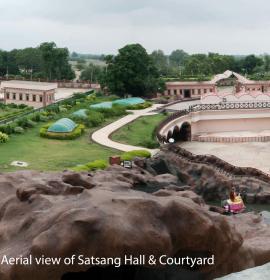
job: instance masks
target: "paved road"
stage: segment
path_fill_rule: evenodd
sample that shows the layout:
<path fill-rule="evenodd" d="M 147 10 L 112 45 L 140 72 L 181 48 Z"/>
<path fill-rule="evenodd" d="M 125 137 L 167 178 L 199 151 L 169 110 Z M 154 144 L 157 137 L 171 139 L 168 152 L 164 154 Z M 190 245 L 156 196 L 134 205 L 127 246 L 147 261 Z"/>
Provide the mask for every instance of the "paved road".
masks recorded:
<path fill-rule="evenodd" d="M 152 111 L 162 106 L 162 105 L 158 104 L 154 104 L 152 107 L 142 110 L 137 110 L 129 111 L 132 113 L 102 128 L 93 133 L 92 136 L 93 141 L 94 141 L 102 145 L 122 151 L 129 151 L 141 149 L 150 151 L 152 153 L 150 154 L 154 154 L 159 150 L 157 149 L 149 149 L 142 147 L 135 146 L 124 144 L 118 142 L 112 141 L 109 137 L 112 133 L 120 128 L 125 125 L 129 123 L 142 116 L 158 114 L 154 112 L 150 112 Z"/>

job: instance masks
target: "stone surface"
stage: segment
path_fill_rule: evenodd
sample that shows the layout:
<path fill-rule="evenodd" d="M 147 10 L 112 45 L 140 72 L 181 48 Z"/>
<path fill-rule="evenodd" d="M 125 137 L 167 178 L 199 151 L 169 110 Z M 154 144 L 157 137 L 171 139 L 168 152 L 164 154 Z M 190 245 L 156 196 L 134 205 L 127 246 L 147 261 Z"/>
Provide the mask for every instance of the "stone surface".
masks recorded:
<path fill-rule="evenodd" d="M 235 186 L 237 190 L 248 203 L 270 204 L 270 177 L 268 183 L 264 180 L 250 176 L 232 176 L 227 172 L 223 171 L 222 166 L 218 168 L 213 168 L 217 159 L 214 157 L 208 157 L 212 164 L 195 162 L 191 162 L 171 151 L 178 150 L 177 146 L 171 146 L 168 151 L 166 147 L 155 157 L 147 161 L 147 170 L 153 174 L 172 174 L 176 176 L 181 183 L 190 186 L 190 189 L 200 195 L 202 195 L 205 200 L 212 201 L 220 201 L 226 199 L 228 196 L 229 191 L 232 186 Z M 225 162 L 221 162 L 225 166 L 225 170 L 229 170 L 230 166 Z M 200 160 L 204 160 L 204 156 L 200 156 Z"/>
<path fill-rule="evenodd" d="M 68 172 L 56 173 L 44 173 L 25 171 L 0 175 L 0 258 L 6 255 L 10 257 L 27 256 L 65 257 L 75 255 L 110 257 L 122 257 L 126 254 L 166 255 L 171 256 L 195 255 L 202 256 L 215 254 L 215 265 L 204 267 L 197 271 L 209 279 L 269 262 L 270 258 L 270 228 L 260 215 L 246 214 L 228 217 L 212 211 L 194 191 L 209 197 L 211 193 L 218 195 L 227 187 L 226 179 L 205 166 L 197 167 L 185 165 L 169 154 L 171 165 L 165 159 L 164 154 L 146 161 L 146 170 L 135 166 L 131 171 L 118 166 L 113 166 L 104 171 L 89 174 Z M 89 267 L 69 266 L 17 266 L 0 265 L 0 280 L 48 280 L 57 280 L 65 273 L 89 269 Z"/>
<path fill-rule="evenodd" d="M 222 280 L 244 280 L 248 279 L 257 280 L 268 280 L 270 277 L 270 263 L 269 263 L 262 266 L 257 266 L 259 267 L 249 269 L 236 273 L 235 273 L 219 278 L 215 279 Z"/>

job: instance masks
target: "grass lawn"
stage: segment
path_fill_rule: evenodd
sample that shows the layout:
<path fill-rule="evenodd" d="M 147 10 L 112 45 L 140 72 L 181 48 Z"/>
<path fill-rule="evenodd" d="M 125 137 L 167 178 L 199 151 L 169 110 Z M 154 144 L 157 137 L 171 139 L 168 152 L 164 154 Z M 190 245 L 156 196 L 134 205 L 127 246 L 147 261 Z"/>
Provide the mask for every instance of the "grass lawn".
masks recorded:
<path fill-rule="evenodd" d="M 10 171 L 21 170 L 24 168 L 10 166 L 10 163 L 15 160 L 24 161 L 30 165 L 26 168 L 31 170 L 54 171 L 63 170 L 66 168 L 75 166 L 79 164 L 83 164 L 98 159 L 103 159 L 107 160 L 110 155 L 114 155 L 121 154 L 121 152 L 93 143 L 89 136 L 93 129 L 87 129 L 82 137 L 75 140 L 53 140 L 39 137 L 39 129 L 43 124 L 39 124 L 34 128 L 28 130 L 22 135 L 10 135 L 10 141 L 4 144 L 0 144 L 0 172 L 5 172 Z"/>
<path fill-rule="evenodd" d="M 133 122 L 124 126 L 115 132 L 111 135 L 111 139 L 115 141 L 127 144 L 142 146 L 145 141 L 153 141 L 153 133 L 155 128 L 161 121 L 167 117 L 168 116 L 166 116 L 162 114 L 156 114 L 158 115 L 144 116 L 137 119 Z"/>

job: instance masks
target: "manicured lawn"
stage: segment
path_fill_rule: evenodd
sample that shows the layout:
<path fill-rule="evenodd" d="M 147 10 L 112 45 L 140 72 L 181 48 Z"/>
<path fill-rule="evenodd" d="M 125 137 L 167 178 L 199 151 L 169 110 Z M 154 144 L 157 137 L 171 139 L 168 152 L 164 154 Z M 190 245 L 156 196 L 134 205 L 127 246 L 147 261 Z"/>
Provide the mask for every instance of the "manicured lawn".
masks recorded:
<path fill-rule="evenodd" d="M 155 138 L 153 138 L 153 133 L 155 129 L 155 128 L 161 121 L 167 117 L 168 116 L 166 116 L 162 114 L 158 114 L 156 115 L 148 116 L 144 116 L 139 118 L 133 122 L 124 126 L 114 133 L 111 135 L 112 140 L 123 143 L 128 144 L 141 146 L 145 146 L 144 143 L 148 141 L 155 141 Z"/>
<path fill-rule="evenodd" d="M 118 154 L 121 152 L 108 148 L 107 148 L 92 142 L 89 137 L 90 129 L 86 130 L 83 136 L 75 140 L 54 140 L 42 138 L 39 135 L 39 129 L 42 125 L 40 124 L 34 128 L 27 130 L 23 135 L 10 135 L 11 138 L 9 142 L 4 144 L 0 144 L 0 172 L 5 172 L 9 171 L 22 170 L 22 168 L 9 166 L 13 160 L 26 161 L 29 165 L 28 169 L 36 170 L 53 171 L 61 170 L 98 159 L 103 159 L 107 160 L 110 155 Z"/>

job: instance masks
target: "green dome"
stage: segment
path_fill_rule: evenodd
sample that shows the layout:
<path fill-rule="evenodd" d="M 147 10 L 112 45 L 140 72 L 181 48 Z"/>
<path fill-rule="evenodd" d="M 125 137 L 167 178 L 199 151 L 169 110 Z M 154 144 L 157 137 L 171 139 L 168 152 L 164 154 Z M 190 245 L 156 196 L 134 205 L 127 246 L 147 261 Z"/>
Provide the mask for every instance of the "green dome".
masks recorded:
<path fill-rule="evenodd" d="M 67 118 L 63 118 L 57 121 L 48 128 L 48 132 L 61 133 L 65 133 L 73 131 L 76 127 L 78 125 L 71 120 Z"/>
<path fill-rule="evenodd" d="M 86 109 L 81 109 L 79 110 L 78 110 L 72 113 L 72 115 L 77 117 L 86 118 L 87 116 L 86 110 L 87 111 Z"/>
<path fill-rule="evenodd" d="M 113 101 L 113 104 L 128 106 L 131 105 L 135 105 L 144 103 L 145 101 L 144 99 L 137 97 L 132 97 L 130 98 L 120 99 Z"/>
<path fill-rule="evenodd" d="M 112 108 L 112 102 L 101 102 L 101 103 L 90 105 L 90 108 L 97 109 L 108 109 Z"/>

